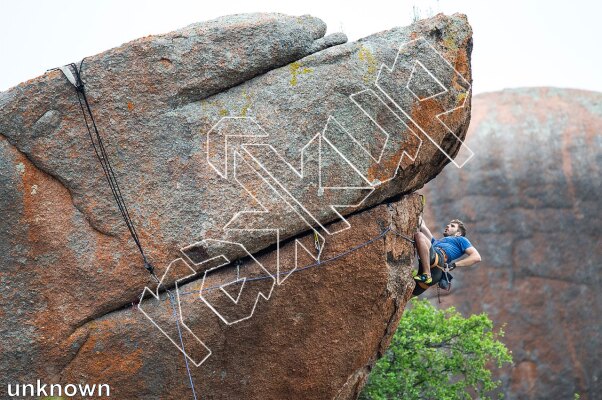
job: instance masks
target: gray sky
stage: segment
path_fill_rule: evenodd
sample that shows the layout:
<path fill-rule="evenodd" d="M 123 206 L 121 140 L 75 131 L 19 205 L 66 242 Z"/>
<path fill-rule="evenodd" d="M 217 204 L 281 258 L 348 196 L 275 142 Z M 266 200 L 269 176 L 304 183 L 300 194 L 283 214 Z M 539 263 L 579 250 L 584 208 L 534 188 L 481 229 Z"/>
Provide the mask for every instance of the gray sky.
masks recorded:
<path fill-rule="evenodd" d="M 3 62 L 0 67 L 0 92 L 44 73 L 46 69 L 73 62 L 143 36 L 164 33 L 197 22 L 229 14 L 249 12 L 280 12 L 293 15 L 311 14 L 326 21 L 329 33 L 342 30 L 352 40 L 396 26 L 408 25 L 412 20 L 412 6 L 417 6 L 423 16 L 441 11 L 447 14 L 458 12 L 466 13 L 474 31 L 473 69 L 474 93 L 524 86 L 557 86 L 602 91 L 602 48 L 597 30 L 602 9 L 602 1 L 589 0 L 555 1 L 477 1 L 458 0 L 334 1 L 236 0 L 202 1 L 165 0 L 161 1 L 90 0 L 84 1 L 0 0 L 0 53 Z"/>

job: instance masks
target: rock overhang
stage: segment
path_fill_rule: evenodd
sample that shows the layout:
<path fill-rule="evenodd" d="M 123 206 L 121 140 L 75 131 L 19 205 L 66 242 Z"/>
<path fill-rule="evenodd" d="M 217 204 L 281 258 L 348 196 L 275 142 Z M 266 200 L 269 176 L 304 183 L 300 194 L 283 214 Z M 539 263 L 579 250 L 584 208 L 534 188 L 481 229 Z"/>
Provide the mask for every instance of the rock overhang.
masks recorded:
<path fill-rule="evenodd" d="M 323 37 L 326 27 L 316 18 L 258 14 L 224 18 L 164 35 L 141 39 L 86 59 L 81 69 L 90 102 L 124 193 L 144 243 L 160 272 L 178 258 L 194 266 L 204 261 L 195 255 L 226 255 L 231 262 L 242 255 L 252 255 L 286 238 L 292 240 L 316 228 L 322 245 L 336 240 L 336 232 L 362 228 L 349 224 L 346 216 L 373 207 L 386 199 L 415 191 L 440 171 L 459 152 L 470 116 L 470 52 L 472 45 L 470 28 L 462 15 L 437 16 L 405 28 L 395 28 L 346 45 L 342 35 Z M 142 269 L 137 273 L 138 258 L 123 226 L 87 138 L 75 94 L 60 72 L 52 72 L 3 93 L 0 108 L 0 133 L 24 161 L 27 170 L 47 181 L 67 204 L 63 219 L 54 214 L 58 228 L 70 233 L 68 249 L 49 245 L 49 260 L 64 260 L 64 270 L 79 271 L 72 278 L 92 284 L 75 289 L 85 298 L 83 307 L 70 317 L 71 326 L 78 326 L 128 302 L 147 280 Z M 208 238 L 244 244 L 224 252 L 222 246 L 189 253 L 181 251 Z M 50 270 L 44 276 L 43 288 L 51 293 L 62 286 Z M 27 209 L 33 188 L 25 187 L 15 194 Z M 30 206 L 21 221 L 31 226 L 40 212 Z M 23 238 L 32 248 L 31 233 L 11 238 L 15 243 Z M 106 293 L 99 295 L 103 280 L 113 283 Z M 311 250 L 313 245 L 311 234 L 304 245 Z M 103 273 L 95 277 L 98 263 Z"/>

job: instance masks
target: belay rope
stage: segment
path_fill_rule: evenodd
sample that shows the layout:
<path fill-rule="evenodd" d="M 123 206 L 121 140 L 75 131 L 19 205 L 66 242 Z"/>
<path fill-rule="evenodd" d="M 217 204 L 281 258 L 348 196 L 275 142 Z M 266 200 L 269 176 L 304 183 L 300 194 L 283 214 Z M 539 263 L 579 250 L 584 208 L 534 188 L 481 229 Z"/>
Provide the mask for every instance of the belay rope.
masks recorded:
<path fill-rule="evenodd" d="M 58 68 L 75 88 L 84 120 L 93 148 L 102 168 L 116 203 L 130 233 L 143 259 L 143 266 L 157 283 L 157 291 L 162 284 L 154 271 L 154 267 L 148 259 L 145 254 L 119 186 L 103 142 L 94 119 L 92 111 L 86 95 L 85 88 L 80 73 L 84 60 L 82 60 L 79 67 L 73 63 Z M 321 252 L 323 248 L 319 240 L 318 234 L 314 230 L 314 245 L 317 252 L 317 261 L 293 271 L 282 272 L 283 275 L 292 272 L 298 272 L 311 268 L 320 266 L 343 257 L 348 254 L 356 251 L 378 240 L 390 232 L 410 242 L 415 246 L 415 241 L 409 237 L 393 230 L 391 220 L 387 228 L 382 227 L 379 235 L 361 244 L 325 260 L 321 260 Z M 181 329 L 175 303 L 175 296 L 168 288 L 163 285 L 167 293 L 171 304 L 184 357 L 187 371 L 194 399 L 197 400 L 197 397 L 187 357 L 185 351 Z M 260 276 L 248 280 L 258 280 L 270 278 L 271 276 Z M 424 196 L 421 195 L 423 208 L 425 201 Z M 241 263 L 236 263 L 237 273 Z M 215 288 L 211 287 L 204 290 L 210 290 Z M 184 292 L 182 295 L 192 294 Z"/>
<path fill-rule="evenodd" d="M 82 113 L 90 139 L 96 155 L 102 167 L 103 171 L 120 212 L 137 247 L 143 259 L 143 266 L 157 283 L 157 292 L 161 283 L 154 271 L 154 266 L 150 263 L 145 254 L 117 181 L 103 142 L 94 119 L 92 111 L 86 95 L 85 88 L 80 73 L 84 60 L 82 60 L 79 67 L 73 63 L 58 68 L 75 88 Z M 176 323 L 182 350 L 194 400 L 197 400 L 196 393 L 187 357 L 185 352 L 182 334 L 178 316 L 175 305 L 175 297 L 169 289 L 164 286 L 170 301 Z"/>

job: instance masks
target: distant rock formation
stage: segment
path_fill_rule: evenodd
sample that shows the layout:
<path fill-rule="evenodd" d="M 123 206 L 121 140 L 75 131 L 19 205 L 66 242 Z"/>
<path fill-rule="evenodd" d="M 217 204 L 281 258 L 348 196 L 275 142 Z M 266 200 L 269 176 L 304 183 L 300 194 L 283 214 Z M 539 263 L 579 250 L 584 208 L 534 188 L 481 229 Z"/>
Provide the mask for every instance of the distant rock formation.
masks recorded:
<path fill-rule="evenodd" d="M 117 209 L 89 139 L 74 88 L 60 71 L 53 71 L 0 94 L 1 226 L 0 367 L 6 382 L 109 383 L 115 398 L 184 398 L 192 394 L 180 348 L 185 347 L 196 388 L 202 398 L 258 399 L 355 398 L 373 362 L 385 350 L 413 287 L 409 272 L 413 254 L 411 243 L 385 233 L 389 228 L 411 236 L 422 207 L 413 192 L 442 170 L 455 156 L 459 163 L 471 156 L 462 145 L 470 117 L 471 30 L 464 15 L 438 16 L 350 43 L 340 33 L 325 37 L 325 23 L 311 16 L 295 17 L 273 14 L 235 15 L 195 25 L 164 35 L 143 38 L 84 60 L 80 73 L 100 132 L 141 242 L 163 281 L 159 299 Z M 179 333 L 164 288 L 172 288 Z M 146 285 L 146 298 L 135 307 Z M 313 268 L 290 274 L 310 264 Z"/>
<path fill-rule="evenodd" d="M 602 202 L 601 174 L 602 168 L 602 94 L 577 90 L 549 88 L 507 90 L 474 96 L 472 118 L 466 144 L 477 154 L 466 167 L 459 170 L 448 169 L 424 188 L 427 201 L 425 218 L 435 231 L 453 217 L 467 221 L 470 238 L 483 256 L 483 262 L 473 269 L 455 272 L 454 288 L 451 295 L 444 298 L 444 305 L 454 305 L 465 314 L 487 312 L 498 326 L 505 324 L 506 335 L 503 340 L 512 351 L 515 365 L 502 371 L 503 391 L 507 399 L 568 399 L 578 392 L 582 399 L 597 399 L 602 389 L 602 330 L 599 323 L 602 312 L 601 278 L 602 242 L 601 228 Z"/>

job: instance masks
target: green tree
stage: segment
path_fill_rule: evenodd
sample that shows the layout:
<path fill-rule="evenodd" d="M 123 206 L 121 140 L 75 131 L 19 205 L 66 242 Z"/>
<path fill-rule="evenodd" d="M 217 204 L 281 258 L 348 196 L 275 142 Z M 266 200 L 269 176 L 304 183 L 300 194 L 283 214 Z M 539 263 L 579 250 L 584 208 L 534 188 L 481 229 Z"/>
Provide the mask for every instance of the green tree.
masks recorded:
<path fill-rule="evenodd" d="M 363 400 L 408 399 L 470 399 L 476 396 L 482 399 L 489 399 L 487 393 L 499 386 L 501 382 L 492 380 L 492 376 L 488 366 L 497 365 L 498 368 L 512 361 L 510 352 L 498 338 L 503 336 L 503 331 L 494 332 L 492 322 L 485 313 L 465 318 L 452 307 L 445 310 L 438 310 L 426 300 L 412 299 L 410 308 L 406 310 L 389 348 L 381 359 L 377 361 L 359 398 Z"/>

